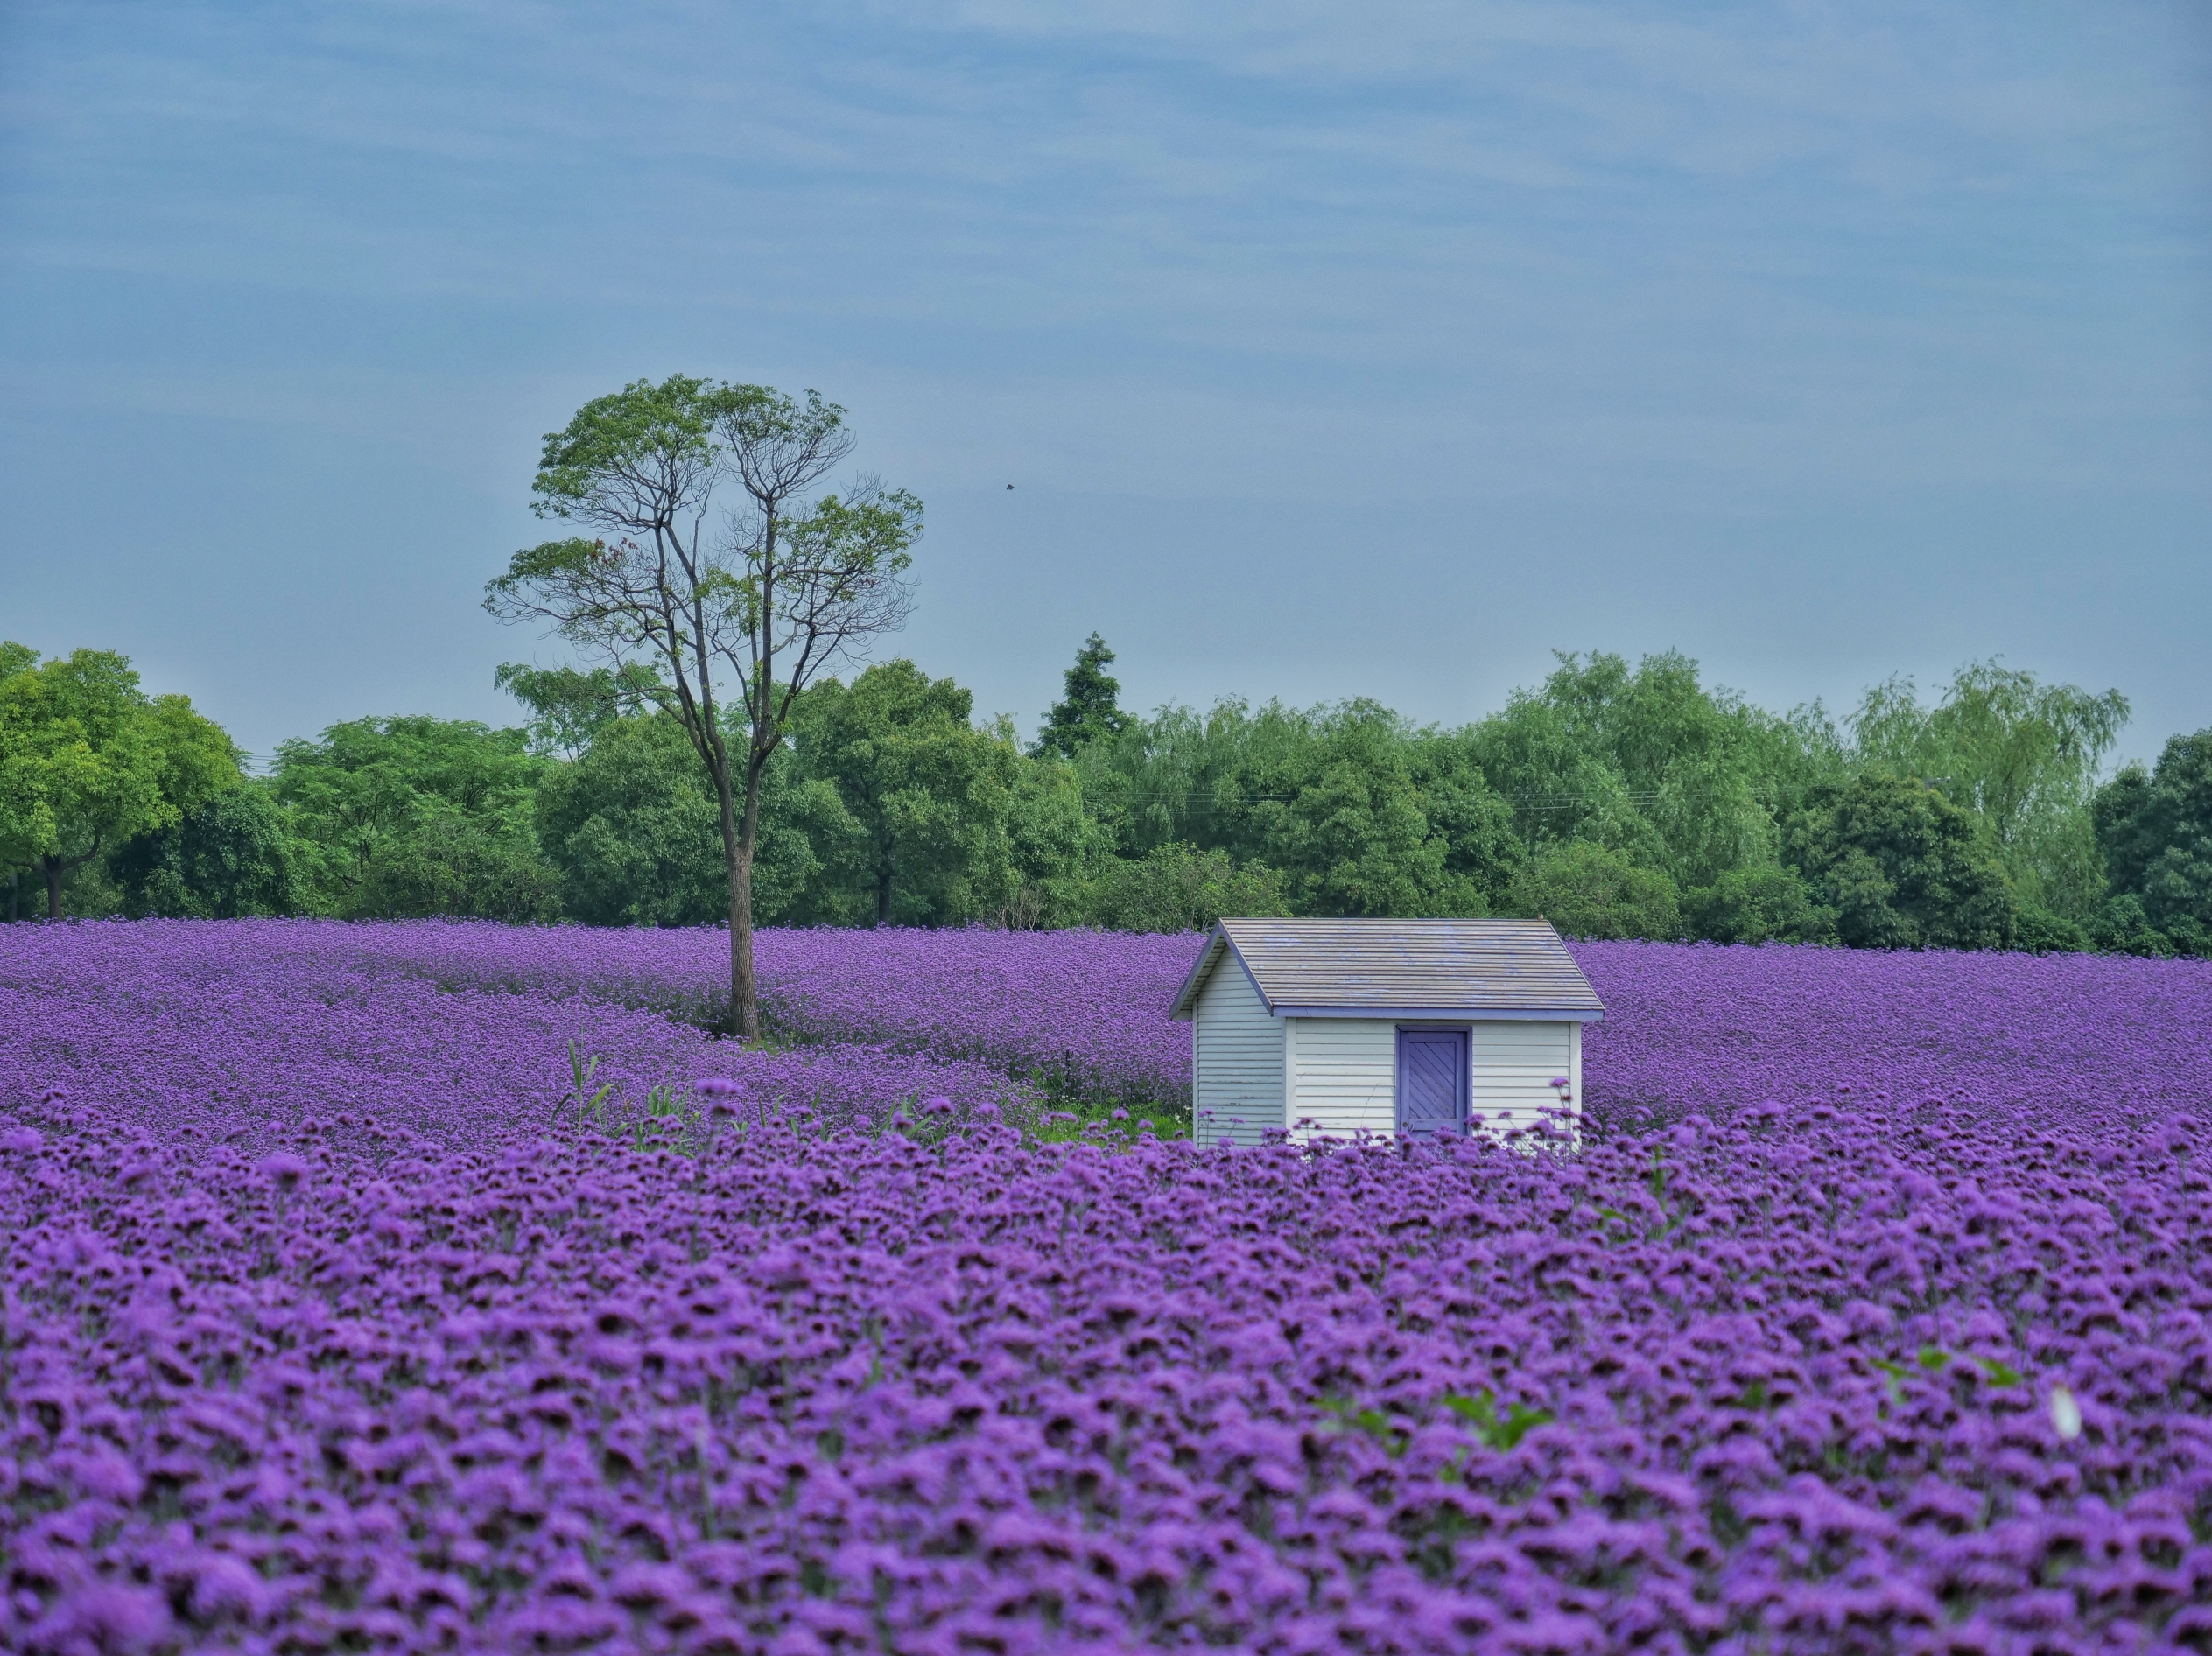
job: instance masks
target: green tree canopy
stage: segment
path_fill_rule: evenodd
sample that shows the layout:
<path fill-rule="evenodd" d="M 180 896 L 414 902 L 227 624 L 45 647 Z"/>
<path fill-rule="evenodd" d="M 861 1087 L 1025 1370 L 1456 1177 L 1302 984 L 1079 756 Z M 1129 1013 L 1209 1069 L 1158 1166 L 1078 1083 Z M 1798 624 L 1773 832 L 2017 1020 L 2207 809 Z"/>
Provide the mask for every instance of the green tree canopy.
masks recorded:
<path fill-rule="evenodd" d="M 1095 630 L 1089 635 L 1064 677 L 1063 698 L 1052 707 L 1031 753 L 1035 756 L 1056 755 L 1066 759 L 1092 743 L 1118 734 L 1131 723 L 1119 705 L 1120 682 L 1106 671 L 1116 656 Z"/>
<path fill-rule="evenodd" d="M 543 852 L 562 875 L 563 906 L 567 916 L 595 925 L 712 925 L 722 917 L 727 903 L 727 866 L 719 835 L 715 795 L 680 726 L 662 716 L 650 715 L 600 724 L 581 758 L 549 774 L 537 792 L 537 827 Z"/>
<path fill-rule="evenodd" d="M 124 910 L 129 915 L 192 918 L 230 918 L 299 912 L 309 904 L 298 874 L 298 846 L 282 810 L 266 785 L 252 782 L 224 790 L 186 810 L 175 822 L 137 837 L 116 853 L 109 866 L 123 893 Z"/>
<path fill-rule="evenodd" d="M 1411 732 L 1407 742 L 1406 765 L 1431 834 L 1443 842 L 1444 875 L 1453 885 L 1460 906 L 1476 913 L 1464 892 L 1471 890 L 1476 901 L 1492 909 L 1501 902 L 1514 874 L 1527 860 L 1524 847 L 1513 832 L 1511 807 L 1492 789 L 1475 757 L 1472 744 L 1462 735 L 1429 730 Z"/>
<path fill-rule="evenodd" d="M 1548 919 L 1563 936 L 1594 939 L 1671 939 L 1681 936 L 1680 898 L 1674 882 L 1663 872 L 1640 865 L 1622 853 L 1591 841 L 1574 841 L 1552 846 L 1525 868 L 1515 880 L 1508 901 L 1516 914 Z"/>
<path fill-rule="evenodd" d="M 1092 916 L 1098 924 L 1115 930 L 1145 932 L 1180 932 L 1210 928 L 1224 917 L 1287 916 L 1290 912 L 1275 872 L 1258 864 L 1236 865 L 1225 852 L 1172 844 L 1155 847 L 1141 859 L 1115 860 L 1099 876 L 1092 895 Z"/>
<path fill-rule="evenodd" d="M 1779 866 L 1730 870 L 1710 885 L 1686 895 L 1684 916 L 1691 936 L 1726 944 L 1762 944 L 1770 942 L 1832 943 L 1836 941 L 1835 914 L 1817 905 L 1804 881 L 1794 871 Z"/>
<path fill-rule="evenodd" d="M 2076 686 L 2042 684 L 2032 673 L 2003 668 L 1992 661 L 1963 666 L 1934 706 L 1922 706 L 1909 679 L 1893 678 L 1869 691 L 1850 721 L 1856 763 L 1863 768 L 1928 779 L 1952 802 L 1975 812 L 2021 899 L 2074 918 L 2085 916 L 2103 896 L 2103 879 L 2089 809 L 2100 768 L 2128 719 L 2128 702 L 2117 690 L 2095 695 Z"/>
<path fill-rule="evenodd" d="M 516 924 L 551 923 L 559 917 L 558 877 L 528 838 L 505 832 L 495 824 L 450 810 L 430 814 L 372 867 L 367 879 L 352 894 L 346 912 L 358 917 L 460 917 L 490 919 Z"/>
<path fill-rule="evenodd" d="M 1087 923 L 1092 916 L 1092 881 L 1102 868 L 1114 861 L 1113 829 L 1089 808 L 1080 775 L 1073 766 L 1057 758 L 1021 755 L 1012 719 L 1002 717 L 990 733 L 1008 754 L 1012 779 L 1007 799 L 1004 827 L 1013 887 L 994 918 L 1009 929 L 1020 930 Z"/>
<path fill-rule="evenodd" d="M 730 951 L 729 1032 L 750 1039 L 761 1033 L 753 949 L 753 882 L 767 769 L 783 744 L 800 696 L 817 677 L 904 622 L 911 596 L 904 574 L 922 526 L 919 500 L 863 477 L 841 495 L 816 488 L 853 446 L 842 409 L 811 390 L 800 400 L 766 386 L 714 382 L 679 375 L 656 384 L 641 380 L 583 406 L 563 431 L 547 435 L 533 488 L 533 509 L 587 533 L 516 551 L 505 574 L 487 584 L 485 607 L 503 620 L 540 621 L 621 684 L 636 684 L 684 730 L 713 789 L 726 863 Z"/>
<path fill-rule="evenodd" d="M 196 712 L 184 695 L 145 696 L 127 658 L 114 652 L 84 649 L 41 663 L 34 651 L 11 644 L 0 657 L 0 864 L 36 870 L 46 886 L 49 918 L 62 915 L 64 884 L 71 874 L 139 834 L 173 824 L 193 805 L 242 783 L 240 754 L 221 729 Z"/>
<path fill-rule="evenodd" d="M 718 829 L 716 796 L 680 726 L 664 715 L 655 713 L 617 719 L 599 727 L 586 751 L 573 763 L 551 769 L 537 790 L 537 828 L 544 854 L 561 874 L 564 912 L 591 924 L 668 926 L 716 924 L 727 908 L 727 868 Z M 770 923 L 791 915 L 820 872 L 806 832 L 813 817 L 836 817 L 840 807 L 825 785 L 795 785 L 788 750 L 768 767 L 755 886 L 759 915 Z"/>
<path fill-rule="evenodd" d="M 1837 937 L 1853 947 L 1912 948 L 1928 946 L 1975 949 L 2004 946 L 2015 923 L 2015 904 L 2001 866 L 1976 818 L 1932 786 L 1916 779 L 1866 774 L 1819 788 L 1787 827 L 1787 849 L 1820 906 L 1834 915 Z"/>
<path fill-rule="evenodd" d="M 2096 795 L 2094 808 L 2095 832 L 2108 866 L 2114 895 L 2135 902 L 2144 920 L 2194 952 L 2212 952 L 2212 728 L 2169 740 L 2152 771 L 2131 765 Z"/>
<path fill-rule="evenodd" d="M 635 663 L 618 669 L 600 666 L 585 671 L 565 667 L 545 669 L 510 662 L 495 670 L 495 684 L 519 700 L 533 715 L 527 728 L 534 751 L 574 758 L 584 752 L 602 728 L 621 717 L 655 704 L 655 686 L 649 669 Z"/>
<path fill-rule="evenodd" d="M 1373 702 L 1355 701 L 1322 715 L 1310 726 L 1310 740 L 1255 754 L 1235 780 L 1244 796 L 1255 860 L 1280 871 L 1301 911 L 1321 915 L 1394 916 L 1477 915 L 1486 912 L 1486 895 L 1473 880 L 1451 871 L 1453 846 L 1429 816 L 1429 796 L 1415 775 L 1415 751 L 1403 721 Z M 1471 771 L 1458 782 L 1480 785 Z"/>
<path fill-rule="evenodd" d="M 1135 857 L 1168 845 L 1225 852 L 1238 867 L 1256 864 L 1277 871 L 1284 896 L 1299 912 L 1387 915 L 1479 915 L 1501 892 L 1520 855 L 1507 808 L 1492 792 L 1464 739 L 1414 726 L 1371 701 L 1303 711 L 1225 699 L 1204 716 L 1174 706 L 1078 754 L 1085 798 L 1113 831 L 1118 853 Z"/>
<path fill-rule="evenodd" d="M 1006 824 L 1018 754 L 970 723 L 973 696 L 949 678 L 934 680 L 902 658 L 869 667 L 849 684 L 825 679 L 801 702 L 793 722 L 798 770 L 804 779 L 829 784 L 843 809 L 840 818 L 819 824 L 815 849 L 825 865 L 822 916 L 874 923 L 948 923 L 996 911 L 1015 887 Z"/>
<path fill-rule="evenodd" d="M 525 731 L 492 729 L 478 722 L 409 716 L 364 719 L 329 726 L 316 741 L 291 740 L 278 745 L 273 787 L 305 848 L 305 874 L 320 908 L 348 918 L 439 915 L 537 922 L 557 915 L 558 876 L 538 854 L 534 831 L 536 789 L 552 762 L 533 753 Z"/>
<path fill-rule="evenodd" d="M 1559 666 L 1536 691 L 1515 693 L 1506 709 L 1474 726 L 1471 745 L 1492 785 L 1512 807 L 1515 828 L 1532 853 L 1561 840 L 1584 840 L 1608 846 L 1667 873 L 1682 887 L 1706 886 L 1729 870 L 1773 866 L 1778 851 L 1777 819 L 1797 803 L 1813 782 L 1841 762 L 1816 719 L 1791 721 L 1756 709 L 1731 692 L 1703 687 L 1696 662 L 1675 651 L 1645 656 L 1633 670 L 1619 655 L 1558 656 Z"/>

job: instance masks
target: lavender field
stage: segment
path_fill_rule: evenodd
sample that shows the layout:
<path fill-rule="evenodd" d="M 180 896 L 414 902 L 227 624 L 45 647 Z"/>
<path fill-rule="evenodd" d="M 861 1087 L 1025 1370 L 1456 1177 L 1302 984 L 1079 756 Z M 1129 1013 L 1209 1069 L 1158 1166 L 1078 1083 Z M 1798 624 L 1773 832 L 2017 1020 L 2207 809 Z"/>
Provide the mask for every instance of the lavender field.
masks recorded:
<path fill-rule="evenodd" d="M 776 933 L 762 948 L 779 1048 L 748 1053 L 707 1038 L 719 935 L 270 922 L 9 928 L 0 956 L 1 1648 L 40 1652 L 256 1651 L 1922 1651 L 2212 1650 L 2212 978 L 2206 963 L 1607 944 L 1576 949 L 1611 1011 L 1587 1049 L 1591 1129 L 1580 1147 L 1489 1144 L 1205 1150 L 1114 1120 L 1037 1133 L 1065 1098 L 1168 1123 L 1187 1091 L 1187 1032 L 1163 1016 L 1191 941 L 1088 935 Z"/>

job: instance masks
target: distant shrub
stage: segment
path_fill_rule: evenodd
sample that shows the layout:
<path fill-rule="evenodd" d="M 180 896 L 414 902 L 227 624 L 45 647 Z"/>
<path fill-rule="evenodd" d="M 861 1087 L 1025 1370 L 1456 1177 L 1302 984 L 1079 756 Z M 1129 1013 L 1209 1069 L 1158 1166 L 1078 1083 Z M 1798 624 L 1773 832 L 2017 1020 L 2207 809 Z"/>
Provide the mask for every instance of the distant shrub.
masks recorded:
<path fill-rule="evenodd" d="M 2074 922 L 2035 905 L 2023 905 L 2016 915 L 2007 941 L 2012 949 L 2032 953 L 2085 952 L 2093 947 L 2088 931 Z"/>
<path fill-rule="evenodd" d="M 1571 842 L 1548 851 L 1517 875 L 1510 889 L 1509 904 L 1516 914 L 1548 919 L 1564 936 L 1601 940 L 1670 939 L 1682 936 L 1682 901 L 1674 881 L 1663 872 L 1640 866 L 1619 851 L 1589 842 Z"/>
<path fill-rule="evenodd" d="M 1833 943 L 1836 936 L 1835 914 L 1815 903 L 1803 880 L 1789 869 L 1770 867 L 1733 870 L 1721 875 L 1712 885 L 1689 893 L 1684 903 L 1689 933 L 1697 937 L 1725 944 L 1757 944 L 1773 942 Z"/>
<path fill-rule="evenodd" d="M 1092 899 L 1093 922 L 1105 929 L 1141 932 L 1176 932 L 1206 929 L 1225 916 L 1282 916 L 1289 914 L 1278 873 L 1257 862 L 1237 866 L 1226 853 L 1218 850 L 1202 851 L 1183 843 L 1159 846 L 1140 860 L 1115 862 L 1095 883 Z"/>
<path fill-rule="evenodd" d="M 128 842 L 112 860 L 111 874 L 122 888 L 124 911 L 135 917 L 230 918 L 298 912 L 306 903 L 297 874 L 296 846 L 279 809 L 265 787 L 251 784 L 222 792 L 184 812 L 179 821 Z"/>
<path fill-rule="evenodd" d="M 2012 931 L 2017 908 L 2008 881 L 1976 818 L 1919 779 L 1866 774 L 1815 789 L 1807 808 L 1792 819 L 1785 839 L 1789 859 L 1803 874 L 1818 902 L 1836 915 L 1837 937 L 1849 947 L 1999 949 Z"/>

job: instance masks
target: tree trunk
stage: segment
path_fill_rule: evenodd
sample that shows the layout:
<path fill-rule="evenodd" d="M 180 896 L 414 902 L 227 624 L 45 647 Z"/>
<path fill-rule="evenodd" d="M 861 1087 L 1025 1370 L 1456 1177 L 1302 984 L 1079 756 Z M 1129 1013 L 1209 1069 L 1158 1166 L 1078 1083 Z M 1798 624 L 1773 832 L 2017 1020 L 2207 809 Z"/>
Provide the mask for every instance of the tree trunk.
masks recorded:
<path fill-rule="evenodd" d="M 877 909 L 875 924 L 878 928 L 887 927 L 890 920 L 894 871 L 888 866 L 879 871 L 877 884 Z"/>
<path fill-rule="evenodd" d="M 757 991 L 755 974 L 751 883 L 752 846 L 747 831 L 755 818 L 756 786 L 748 767 L 745 808 L 740 809 L 725 768 L 715 778 L 728 885 L 728 926 L 730 939 L 730 1007 L 723 1027 L 726 1035 L 748 1041 L 758 1038 Z"/>
<path fill-rule="evenodd" d="M 748 1042 L 759 1039 L 761 1029 L 754 948 L 752 880 L 758 832 L 762 766 L 748 754 L 743 807 L 726 840 L 730 851 L 730 922 L 732 959 L 732 1006 L 728 1033 Z M 733 803 L 725 788 L 722 806 L 726 821 L 730 817 Z"/>
<path fill-rule="evenodd" d="M 41 860 L 47 891 L 47 919 L 59 921 L 62 916 L 62 885 L 65 866 L 61 859 L 49 855 Z"/>

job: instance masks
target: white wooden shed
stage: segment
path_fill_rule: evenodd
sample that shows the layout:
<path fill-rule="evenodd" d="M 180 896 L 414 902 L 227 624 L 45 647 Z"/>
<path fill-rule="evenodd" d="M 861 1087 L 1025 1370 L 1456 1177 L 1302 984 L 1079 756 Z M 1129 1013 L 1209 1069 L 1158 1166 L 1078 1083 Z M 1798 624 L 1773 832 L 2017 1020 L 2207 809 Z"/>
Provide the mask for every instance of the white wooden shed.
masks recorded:
<path fill-rule="evenodd" d="M 1501 1131 L 1559 1117 L 1563 1089 L 1576 1117 L 1582 1095 L 1582 1025 L 1603 1019 L 1603 1005 L 1551 924 L 1541 920 L 1225 919 L 1215 930 L 1175 1000 L 1173 1016 L 1192 1021 L 1194 1127 L 1199 1143 L 1259 1143 L 1270 1130 L 1331 1134 Z"/>

